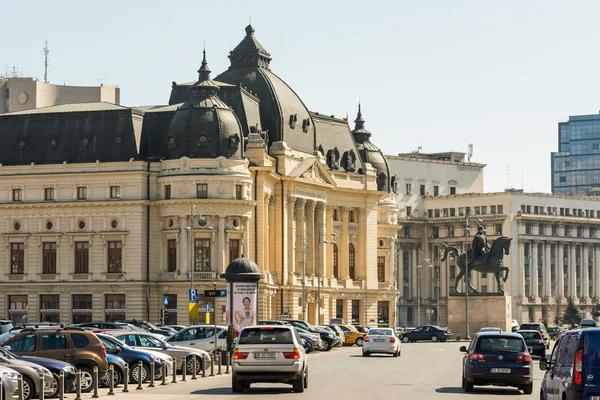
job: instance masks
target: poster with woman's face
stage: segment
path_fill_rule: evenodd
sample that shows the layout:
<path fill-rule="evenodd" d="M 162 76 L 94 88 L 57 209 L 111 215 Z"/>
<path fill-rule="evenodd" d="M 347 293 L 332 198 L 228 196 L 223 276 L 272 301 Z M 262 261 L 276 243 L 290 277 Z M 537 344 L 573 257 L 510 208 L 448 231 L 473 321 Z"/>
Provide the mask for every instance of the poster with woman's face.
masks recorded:
<path fill-rule="evenodd" d="M 234 282 L 232 285 L 232 306 L 233 326 L 238 334 L 242 328 L 250 325 L 254 325 L 258 322 L 256 318 L 257 312 L 257 292 L 258 284 L 253 282 Z"/>

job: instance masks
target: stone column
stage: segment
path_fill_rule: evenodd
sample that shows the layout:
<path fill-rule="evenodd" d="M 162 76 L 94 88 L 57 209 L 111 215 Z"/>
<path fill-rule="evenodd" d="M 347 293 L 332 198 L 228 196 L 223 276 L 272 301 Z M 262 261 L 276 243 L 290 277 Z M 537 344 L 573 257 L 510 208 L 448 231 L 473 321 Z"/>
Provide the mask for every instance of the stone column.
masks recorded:
<path fill-rule="evenodd" d="M 276 237 L 276 232 L 277 228 L 276 223 L 276 200 L 274 195 L 268 199 L 268 238 L 269 264 L 269 268 L 272 274 L 277 274 L 276 251 L 281 251 L 281 247 L 277 246 Z"/>
<path fill-rule="evenodd" d="M 264 271 L 271 271 L 271 258 L 270 260 L 271 253 L 270 249 L 274 245 L 269 243 L 269 227 L 270 215 L 271 209 L 269 205 L 270 204 L 271 196 L 265 193 L 263 203 L 263 208 L 264 212 L 262 221 L 258 221 L 263 225 L 262 235 L 260 235 L 260 239 L 263 243 L 262 249 L 263 255 L 263 266 L 261 266 Z"/>
<path fill-rule="evenodd" d="M 600 245 L 596 245 L 594 251 L 593 269 L 594 275 L 593 279 L 594 289 L 594 296 L 596 299 L 600 298 Z"/>
<path fill-rule="evenodd" d="M 569 283 L 568 288 L 568 297 L 577 297 L 576 284 L 576 244 L 571 242 L 570 247 L 569 269 L 568 280 Z"/>
<path fill-rule="evenodd" d="M 404 278 L 403 262 L 404 258 L 403 255 L 406 250 L 406 249 L 402 247 L 397 250 L 399 251 L 398 258 L 398 273 L 397 280 L 399 297 L 400 299 L 404 298 L 406 294 L 403 292 L 404 288 Z"/>
<path fill-rule="evenodd" d="M 180 253 L 181 257 L 179 258 L 180 262 L 179 265 L 180 275 L 189 279 L 190 267 L 191 260 L 190 259 L 190 232 L 184 228 L 189 225 L 189 217 L 180 217 L 181 234 L 180 249 Z M 90 268 L 93 264 L 90 262 Z"/>
<path fill-rule="evenodd" d="M 519 248 L 519 276 L 520 286 L 518 296 L 526 296 L 525 289 L 525 284 L 526 280 L 525 275 L 525 244 L 523 240 L 519 240 L 518 244 Z"/>
<path fill-rule="evenodd" d="M 296 270 L 296 239 L 294 215 L 296 211 L 296 198 L 290 196 L 288 200 L 287 216 L 288 220 L 288 234 L 288 270 L 284 277 L 284 285 L 286 285 L 293 280 L 289 277 L 294 274 Z"/>
<path fill-rule="evenodd" d="M 250 218 L 245 218 L 243 219 L 244 229 L 244 240 L 243 253 L 245 257 L 250 257 Z"/>
<path fill-rule="evenodd" d="M 335 237 L 332 236 L 333 232 L 333 220 L 332 222 L 333 207 L 327 203 L 325 214 L 325 231 L 328 238 L 337 245 L 340 240 L 339 236 Z M 324 275 L 330 279 L 333 277 L 333 251 L 334 245 L 333 243 L 325 247 L 325 271 Z"/>
<path fill-rule="evenodd" d="M 329 242 L 327 234 L 326 225 L 326 207 L 324 203 L 318 203 L 316 210 L 316 219 L 317 223 L 315 229 L 317 239 L 317 243 L 318 247 L 317 250 L 319 253 L 318 262 L 316 265 L 315 275 L 327 276 L 326 271 L 326 247 L 329 245 L 325 242 Z"/>
<path fill-rule="evenodd" d="M 544 264 L 543 262 L 544 268 L 543 287 L 544 291 L 543 295 L 546 297 L 552 297 L 551 286 L 551 249 L 552 243 L 547 241 L 543 243 L 545 247 Z"/>
<path fill-rule="evenodd" d="M 214 269 L 218 273 L 224 273 L 226 268 L 225 257 L 224 258 L 226 244 L 225 241 L 225 216 L 218 215 L 217 228 L 218 229 L 217 236 L 217 268 Z"/>
<path fill-rule="evenodd" d="M 418 296 L 417 283 L 417 275 L 418 255 L 417 246 L 413 245 L 412 249 L 412 253 L 410 269 L 411 272 L 410 275 L 411 291 L 410 298 L 415 298 Z"/>
<path fill-rule="evenodd" d="M 316 243 L 318 232 L 316 229 L 315 218 L 316 201 L 311 201 L 306 210 L 307 214 L 307 233 L 306 238 L 308 243 L 306 256 L 307 268 L 307 276 L 315 276 L 315 263 L 316 265 L 315 259 L 317 246 Z"/>
<path fill-rule="evenodd" d="M 295 234 L 295 247 L 296 261 L 294 265 L 294 271 L 297 271 L 298 275 L 302 273 L 302 266 L 304 249 L 303 236 L 303 232 L 305 229 L 305 220 L 304 211 L 306 200 L 304 199 L 297 199 L 296 211 Z"/>
<path fill-rule="evenodd" d="M 338 248 L 339 268 L 339 276 L 345 280 L 349 279 L 348 251 L 349 247 L 349 226 L 348 222 L 349 212 L 349 207 L 342 207 L 342 217 L 341 240 L 340 239 L 341 244 Z"/>
<path fill-rule="evenodd" d="M 590 297 L 589 288 L 589 248 L 588 244 L 582 244 L 582 258 L 581 262 L 582 274 L 581 273 L 582 278 L 581 285 L 582 285 L 581 298 L 586 299 Z"/>
<path fill-rule="evenodd" d="M 254 240 L 255 240 L 255 249 L 257 253 L 255 257 L 255 261 L 259 267 L 260 271 L 264 273 L 267 266 L 265 256 L 265 220 L 266 209 L 265 204 L 265 198 L 266 194 L 264 191 L 264 177 L 260 172 L 257 177 L 256 185 L 257 185 L 256 191 L 257 201 L 256 212 L 254 216 L 255 219 L 256 229 Z"/>
<path fill-rule="evenodd" d="M 564 290 L 564 242 L 557 242 L 557 250 L 556 269 L 557 267 L 556 282 L 557 287 L 556 290 L 556 296 L 562 299 L 565 295 Z"/>
<path fill-rule="evenodd" d="M 531 295 L 535 297 L 539 297 L 538 288 L 538 283 L 539 279 L 538 272 L 538 264 L 539 260 L 538 255 L 538 244 L 535 240 L 530 243 L 531 254 L 530 265 L 531 279 L 530 284 L 531 292 L 530 290 Z"/>
<path fill-rule="evenodd" d="M 357 208 L 356 210 L 358 226 L 357 224 L 357 245 L 355 257 L 355 269 L 356 279 L 360 279 L 367 280 L 367 262 L 366 257 L 365 234 L 367 230 L 366 217 L 365 208 Z M 377 281 L 377 277 L 375 275 L 375 281 Z"/>

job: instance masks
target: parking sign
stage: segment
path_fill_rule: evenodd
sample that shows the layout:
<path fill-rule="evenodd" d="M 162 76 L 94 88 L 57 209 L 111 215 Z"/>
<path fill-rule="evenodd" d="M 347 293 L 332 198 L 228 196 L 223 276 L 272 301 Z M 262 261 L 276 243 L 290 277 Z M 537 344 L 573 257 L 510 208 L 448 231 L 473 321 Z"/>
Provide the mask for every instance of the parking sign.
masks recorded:
<path fill-rule="evenodd" d="M 168 295 L 164 295 L 163 298 L 163 306 L 166 307 L 168 306 Z"/>
<path fill-rule="evenodd" d="M 192 288 L 191 288 L 188 290 L 189 294 L 189 303 L 197 303 L 198 301 L 198 289 Z"/>

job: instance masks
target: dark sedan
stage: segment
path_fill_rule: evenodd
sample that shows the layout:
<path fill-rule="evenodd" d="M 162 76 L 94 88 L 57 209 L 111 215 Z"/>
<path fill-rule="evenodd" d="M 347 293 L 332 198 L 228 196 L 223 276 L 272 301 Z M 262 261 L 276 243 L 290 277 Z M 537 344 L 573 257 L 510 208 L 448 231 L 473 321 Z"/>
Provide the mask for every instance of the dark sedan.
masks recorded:
<path fill-rule="evenodd" d="M 513 386 L 527 394 L 531 394 L 533 390 L 533 365 L 532 358 L 527 349 L 525 341 L 520 334 L 506 332 L 502 333 L 484 332 L 476 335 L 469 347 L 463 346 L 459 350 L 465 353 L 462 364 L 462 387 L 467 392 L 472 392 L 475 385 Z"/>
<path fill-rule="evenodd" d="M 159 358 L 146 352 L 133 349 L 124 343 L 113 337 L 108 335 L 98 333 L 97 335 L 100 340 L 106 349 L 107 354 L 113 354 L 125 360 L 129 365 L 129 379 L 131 383 L 137 383 L 139 375 L 141 374 L 142 383 L 150 379 L 150 370 L 151 362 L 154 361 L 155 373 L 155 377 L 162 373 L 162 363 Z M 142 367 L 141 372 L 139 369 L 139 361 L 142 361 Z"/>
<path fill-rule="evenodd" d="M 536 330 L 519 330 L 515 332 L 520 335 L 524 338 L 528 348 L 529 353 L 541 357 L 546 357 L 546 346 L 544 342 L 540 332 Z"/>
<path fill-rule="evenodd" d="M 438 326 L 432 325 L 427 325 L 416 328 L 410 332 L 406 332 L 401 336 L 402 341 L 406 343 L 411 342 L 415 342 L 421 340 L 425 340 L 435 342 L 444 342 L 452 336 L 451 332 L 446 328 L 442 328 Z"/>

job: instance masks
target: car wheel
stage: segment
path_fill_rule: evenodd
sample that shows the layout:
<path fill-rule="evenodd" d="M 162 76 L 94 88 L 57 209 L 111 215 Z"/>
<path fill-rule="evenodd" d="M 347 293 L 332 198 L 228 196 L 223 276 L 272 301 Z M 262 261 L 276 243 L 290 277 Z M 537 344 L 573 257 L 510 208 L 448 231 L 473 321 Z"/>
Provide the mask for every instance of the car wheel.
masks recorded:
<path fill-rule="evenodd" d="M 362 347 L 363 345 L 364 339 L 361 337 L 360 337 L 356 339 L 355 343 L 358 347 Z"/>
<path fill-rule="evenodd" d="M 242 393 L 244 389 L 244 386 L 243 381 L 239 380 L 234 373 L 232 376 L 232 392 L 235 393 Z"/>
<path fill-rule="evenodd" d="M 141 372 L 140 373 L 139 363 L 135 363 L 134 365 L 136 365 L 131 369 L 130 370 L 130 383 L 135 384 L 137 384 L 141 373 L 141 382 L 146 382 L 149 378 L 150 373 L 149 369 L 146 365 L 142 364 Z"/>
<path fill-rule="evenodd" d="M 533 382 L 531 382 L 523 387 L 523 393 L 526 394 L 532 394 L 533 390 Z"/>
<path fill-rule="evenodd" d="M 540 390 L 540 400 L 547 400 L 545 395 L 543 391 L 544 390 Z"/>
<path fill-rule="evenodd" d="M 92 391 L 93 389 L 93 376 L 92 369 L 88 367 L 82 367 L 80 368 L 81 374 L 81 391 L 84 393 L 88 393 Z"/>
<path fill-rule="evenodd" d="M 371 355 L 370 354 L 368 351 L 363 351 L 362 353 L 363 357 L 367 357 Z"/>
<path fill-rule="evenodd" d="M 474 388 L 474 387 L 473 383 L 469 382 L 466 378 L 463 378 L 464 385 L 463 387 L 466 393 L 467 392 L 472 392 Z"/>
<path fill-rule="evenodd" d="M 297 393 L 303 393 L 304 391 L 304 377 L 302 376 L 293 381 L 293 391 Z"/>
<path fill-rule="evenodd" d="M 322 351 L 327 351 L 331 350 L 332 346 L 332 342 L 328 341 L 324 341 Z"/>
<path fill-rule="evenodd" d="M 113 387 L 115 387 L 119 385 L 122 381 L 122 376 L 120 371 L 116 368 L 114 369 L 113 370 Z M 100 381 L 100 386 L 105 388 L 109 388 L 110 386 L 110 373 L 111 372 L 107 371 Z"/>
<path fill-rule="evenodd" d="M 22 382 L 23 390 L 23 399 L 25 400 L 29 400 L 34 397 L 35 393 L 35 386 L 32 379 L 28 376 L 23 376 Z"/>
<path fill-rule="evenodd" d="M 431 341 L 435 343 L 436 342 L 438 342 L 438 337 L 434 335 L 431 337 Z"/>
<path fill-rule="evenodd" d="M 304 380 L 304 387 L 305 389 L 308 388 L 308 370 L 305 371 Z"/>
<path fill-rule="evenodd" d="M 398 350 L 393 353 L 393 357 L 398 357 L 399 353 L 399 350 Z"/>
<path fill-rule="evenodd" d="M 52 372 L 53 380 L 51 383 L 51 385 L 53 392 L 45 396 L 48 397 L 56 397 L 58 396 L 59 386 L 59 377 L 57 374 L 53 373 Z M 7 399 L 7 397 L 2 397 L 5 399 Z"/>
<path fill-rule="evenodd" d="M 402 342 L 407 343 L 409 343 L 410 340 L 409 339 L 407 336 L 403 336 L 402 338 Z"/>
<path fill-rule="evenodd" d="M 461 386 L 464 390 L 466 386 L 466 381 L 463 375 L 461 382 Z"/>
<path fill-rule="evenodd" d="M 202 371 L 202 362 L 204 361 L 198 360 L 196 356 L 190 356 L 186 358 L 186 373 L 189 375 L 193 375 L 194 366 L 195 363 L 196 370 L 196 375 L 200 375 Z M 196 360 L 196 363 L 193 362 Z"/>

